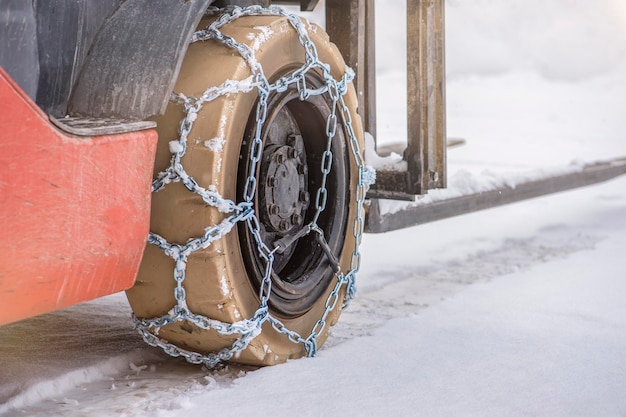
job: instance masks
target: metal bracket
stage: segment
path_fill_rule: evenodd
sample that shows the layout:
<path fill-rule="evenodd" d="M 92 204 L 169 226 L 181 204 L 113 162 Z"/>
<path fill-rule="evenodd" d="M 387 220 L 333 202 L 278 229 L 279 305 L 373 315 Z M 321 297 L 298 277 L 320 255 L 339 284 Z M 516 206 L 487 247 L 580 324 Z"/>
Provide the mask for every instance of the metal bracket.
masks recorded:
<path fill-rule="evenodd" d="M 376 184 L 371 187 L 368 197 L 412 200 L 416 194 L 424 194 L 429 189 L 446 187 L 445 79 L 444 20 L 444 0 L 407 0 L 407 83 L 408 91 L 407 104 L 408 140 L 403 155 L 408 167 L 406 171 L 378 171 Z M 356 85 L 359 111 L 364 123 L 364 129 L 376 138 L 375 28 L 375 18 L 374 0 L 326 0 L 327 30 L 331 39 L 338 47 L 349 65 L 357 71 Z"/>
<path fill-rule="evenodd" d="M 339 49 L 348 65 L 354 69 L 357 75 L 354 83 L 358 99 L 358 112 L 364 123 L 364 129 L 375 137 L 376 133 L 376 103 L 375 44 L 375 11 L 374 0 L 326 0 L 326 28 L 331 40 Z"/>
<path fill-rule="evenodd" d="M 271 1 L 272 4 L 289 4 L 287 5 L 299 4 L 300 6 L 300 10 L 303 11 L 313 11 L 316 6 L 319 2 L 319 0 L 278 0 L 276 1 Z"/>
<path fill-rule="evenodd" d="M 391 213 L 382 213 L 377 199 L 372 201 L 367 213 L 366 222 L 366 232 L 373 233 L 379 233 L 396 230 L 464 214 L 554 193 L 599 183 L 626 174 L 626 158 L 617 158 L 612 160 L 588 164 L 568 172 L 512 185 L 503 185 L 484 192 L 449 198 L 422 204 L 409 204 L 404 209 Z"/>
<path fill-rule="evenodd" d="M 445 111 L 445 30 L 444 0 L 407 0 L 407 35 L 408 143 L 404 156 L 408 164 L 408 182 L 407 193 L 412 194 L 424 194 L 429 189 L 446 187 L 446 146 Z"/>

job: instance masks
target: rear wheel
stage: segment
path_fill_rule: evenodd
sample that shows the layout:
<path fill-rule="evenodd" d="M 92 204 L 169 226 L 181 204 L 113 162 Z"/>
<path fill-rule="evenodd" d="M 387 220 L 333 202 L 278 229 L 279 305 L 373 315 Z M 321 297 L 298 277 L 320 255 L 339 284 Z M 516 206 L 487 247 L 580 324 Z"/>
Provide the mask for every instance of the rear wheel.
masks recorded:
<path fill-rule="evenodd" d="M 345 272 L 354 271 L 357 257 L 363 192 L 359 179 L 363 131 L 356 113 L 356 97 L 351 86 L 338 104 L 332 95 L 314 93 L 328 84 L 327 74 L 320 68 L 297 73 L 307 62 L 299 34 L 284 16 L 250 16 L 238 18 L 220 29 L 222 33 L 249 47 L 271 85 L 284 85 L 260 95 L 256 89 L 250 89 L 250 81 L 256 79 L 250 65 L 222 41 L 212 39 L 191 44 L 175 88 L 179 98 L 206 96 L 207 88 L 220 85 L 233 91 L 204 102 L 200 109 L 172 102 L 165 115 L 157 120 L 159 136 L 155 175 L 164 187 L 154 194 L 151 220 L 152 244 L 147 247 L 135 287 L 126 293 L 136 316 L 142 318 L 148 340 L 196 362 L 211 352 L 223 352 L 219 359 L 229 358 L 242 363 L 267 365 L 310 353 L 328 337 L 328 327 L 337 321 L 346 289 Z M 340 80 L 346 69 L 341 55 L 319 27 L 305 26 L 321 62 L 328 63 L 332 77 Z M 185 252 L 198 237 L 202 237 L 196 249 Z M 261 332 L 244 328 L 262 322 Z M 326 132 L 334 129 L 334 119 L 338 125 L 331 141 Z M 160 321 L 149 321 L 155 317 L 167 318 Z M 182 163 L 182 171 L 172 169 Z"/>

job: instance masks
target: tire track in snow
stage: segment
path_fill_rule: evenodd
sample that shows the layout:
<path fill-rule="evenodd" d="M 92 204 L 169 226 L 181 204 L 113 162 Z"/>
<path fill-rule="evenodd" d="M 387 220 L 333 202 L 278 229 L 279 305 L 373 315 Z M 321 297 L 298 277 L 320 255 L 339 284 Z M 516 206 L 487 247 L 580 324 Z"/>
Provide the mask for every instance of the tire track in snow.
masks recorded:
<path fill-rule="evenodd" d="M 332 328 L 332 335 L 326 343 L 325 348 L 340 344 L 347 340 L 369 335 L 372 330 L 381 326 L 391 319 L 420 313 L 420 311 L 455 295 L 474 283 L 485 282 L 513 273 L 530 269 L 535 265 L 566 257 L 579 251 L 592 250 L 602 238 L 585 234 L 563 234 L 559 226 L 543 229 L 543 234 L 530 238 L 505 240 L 500 247 L 492 250 L 484 250 L 469 254 L 463 259 L 457 259 L 417 268 L 409 266 L 400 266 L 394 269 L 368 272 L 368 283 L 360 287 L 356 298 L 342 315 L 337 325 Z"/>
<path fill-rule="evenodd" d="M 366 336 L 374 329 L 395 318 L 411 315 L 451 297 L 477 282 L 486 282 L 516 272 L 529 269 L 538 264 L 562 258 L 583 250 L 592 250 L 602 238 L 584 234 L 575 234 L 555 226 L 532 238 L 504 240 L 498 248 L 468 253 L 464 258 L 432 263 L 417 268 L 413 265 L 401 265 L 393 269 L 373 271 L 361 271 L 364 283 L 360 285 L 357 297 L 332 329 L 332 334 L 322 349 L 328 349 L 349 340 Z M 201 367 L 188 364 L 180 359 L 164 358 L 153 360 L 154 350 L 146 346 L 142 351 L 146 367 L 140 359 L 125 371 L 76 386 L 48 396 L 41 401 L 14 411 L 20 415 L 47 416 L 108 416 L 112 410 L 116 415 L 131 416 L 153 415 L 187 408 L 193 402 L 193 398 L 209 390 L 228 389 L 247 373 L 258 368 L 228 365 L 219 370 L 207 371 Z M 109 406 L 111 398 L 115 398 L 113 410 Z"/>

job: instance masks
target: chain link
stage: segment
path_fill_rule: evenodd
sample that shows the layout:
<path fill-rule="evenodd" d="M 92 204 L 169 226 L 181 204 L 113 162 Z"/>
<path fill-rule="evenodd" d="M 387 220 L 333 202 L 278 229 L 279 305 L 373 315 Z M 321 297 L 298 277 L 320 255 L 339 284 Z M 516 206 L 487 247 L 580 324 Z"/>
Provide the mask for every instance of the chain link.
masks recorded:
<path fill-rule="evenodd" d="M 354 77 L 354 72 L 348 67 L 340 80 L 334 79 L 330 72 L 330 66 L 319 61 L 315 44 L 311 40 L 301 19 L 277 7 L 250 6 L 246 8 L 232 7 L 221 9 L 210 8 L 206 14 L 219 15 L 208 27 L 193 34 L 191 43 L 213 39 L 238 53 L 250 68 L 252 75 L 244 81 L 228 80 L 218 86 L 208 88 L 199 98 L 187 97 L 180 93 L 173 93 L 170 101 L 183 107 L 185 115 L 180 124 L 178 140 L 170 142 L 171 160 L 169 167 L 157 175 L 152 185 L 153 192 L 158 192 L 170 183 L 181 182 L 189 191 L 197 194 L 209 205 L 228 215 L 222 223 L 207 227 L 202 236 L 190 240 L 184 245 L 172 243 L 152 231 L 149 235 L 148 243 L 157 247 L 175 261 L 173 275 L 176 285 L 173 296 L 177 304 L 165 316 L 149 319 L 134 318 L 135 326 L 147 344 L 161 348 L 171 356 L 184 357 L 187 361 L 212 368 L 242 352 L 261 331 L 262 325 L 268 321 L 274 330 L 287 336 L 291 342 L 303 345 L 309 357 L 315 356 L 318 348 L 317 340 L 326 327 L 328 317 L 340 301 L 341 290 L 345 287 L 344 309 L 356 293 L 355 276 L 360 267 L 359 245 L 363 234 L 365 196 L 368 186 L 375 181 L 375 172 L 365 165 L 359 144 L 353 128 L 351 115 L 343 97 Z M 307 233 L 314 231 L 328 249 L 323 232 L 317 224 L 318 217 L 325 209 L 328 196 L 327 183 L 332 167 L 331 143 L 336 133 L 338 124 L 342 123 L 348 135 L 350 149 L 359 173 L 356 195 L 357 212 L 353 229 L 354 240 L 349 271 L 342 273 L 335 258 L 335 284 L 326 301 L 324 311 L 307 336 L 303 336 L 287 327 L 269 312 L 268 303 L 271 294 L 274 253 L 281 247 L 271 249 L 263 242 L 259 220 L 253 209 L 253 203 L 257 188 L 256 178 L 263 149 L 262 132 L 267 115 L 269 93 L 284 92 L 293 85 L 297 87 L 301 100 L 328 93 L 332 111 L 326 122 L 327 145 L 321 165 L 322 179 L 315 204 L 316 213 L 312 222 L 304 227 Z M 187 150 L 187 138 L 203 105 L 227 94 L 247 93 L 256 89 L 259 97 L 255 113 L 256 124 L 250 154 L 250 166 L 244 189 L 243 201 L 238 203 L 224 198 L 211 187 L 203 188 L 185 170 L 181 161 Z M 232 323 L 227 323 L 192 313 L 186 303 L 185 283 L 187 259 L 195 251 L 206 248 L 229 232 L 238 222 L 245 222 L 255 240 L 259 254 L 266 266 L 259 291 L 259 306 L 251 318 Z M 280 16 L 285 18 L 294 29 L 305 52 L 305 64 L 272 84 L 266 78 L 262 68 L 250 47 L 221 32 L 221 28 L 242 16 Z M 235 338 L 230 347 L 208 354 L 192 352 L 176 346 L 158 336 L 161 328 L 184 320 L 206 330 L 212 329 L 221 335 Z M 315 70 L 322 74 L 325 82 L 321 88 L 311 89 L 306 82 L 306 73 Z M 341 121 L 336 112 L 339 108 Z"/>

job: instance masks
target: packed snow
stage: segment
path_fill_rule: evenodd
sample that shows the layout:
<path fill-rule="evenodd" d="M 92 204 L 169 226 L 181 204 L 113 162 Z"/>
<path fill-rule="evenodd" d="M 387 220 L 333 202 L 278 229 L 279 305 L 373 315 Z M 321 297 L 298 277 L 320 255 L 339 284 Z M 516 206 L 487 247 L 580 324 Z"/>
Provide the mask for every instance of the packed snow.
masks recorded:
<path fill-rule="evenodd" d="M 603 184 L 389 233 L 364 236 L 358 294 L 317 356 L 263 369 L 233 365 L 211 371 L 172 358 L 144 344 L 132 327 L 129 308 L 122 293 L 0 328 L 0 416 L 161 416 L 165 417 L 326 415 L 359 416 L 626 416 L 626 260 L 626 176 Z M 575 169 L 583 162 L 626 155 L 626 76 L 626 5 L 620 0 L 472 0 L 447 0 L 448 135 L 465 139 L 465 145 L 449 149 L 448 159 L 451 184 L 470 180 L 483 185 L 487 176 L 502 181 L 564 169 Z M 378 142 L 391 144 L 407 134 L 403 116 L 402 21 L 403 0 L 378 1 Z"/>

